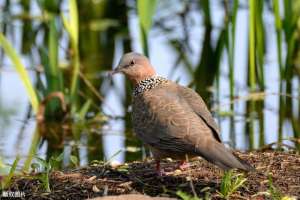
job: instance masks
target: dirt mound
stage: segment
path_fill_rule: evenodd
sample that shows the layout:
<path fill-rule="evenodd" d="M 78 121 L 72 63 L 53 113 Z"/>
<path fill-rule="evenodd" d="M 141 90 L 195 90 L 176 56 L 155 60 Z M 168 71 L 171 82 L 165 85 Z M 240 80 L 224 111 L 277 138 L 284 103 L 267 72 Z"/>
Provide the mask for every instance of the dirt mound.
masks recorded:
<path fill-rule="evenodd" d="M 161 177 L 157 176 L 155 170 L 155 163 L 153 160 L 141 162 L 128 163 L 117 167 L 112 167 L 108 165 L 99 164 L 72 170 L 59 171 L 55 171 L 50 174 L 50 183 L 51 193 L 46 193 L 39 180 L 28 176 L 14 178 L 10 191 L 16 190 L 25 192 L 25 199 L 83 199 L 109 195 L 132 194 L 145 194 L 151 196 L 173 197 L 180 198 L 176 194 L 179 190 L 188 194 L 193 195 L 193 187 L 195 192 L 200 197 L 209 197 L 213 199 L 221 199 L 217 191 L 220 191 L 220 185 L 223 173 L 220 169 L 201 159 L 190 162 L 190 168 L 185 171 L 176 170 L 176 166 L 179 162 L 167 160 L 162 161 L 162 166 L 165 170 L 167 174 Z M 240 157 L 246 160 L 258 170 L 244 175 L 247 179 L 243 186 L 238 189 L 229 199 L 266 199 L 266 191 L 270 190 L 270 182 L 267 173 L 272 177 L 273 187 L 282 194 L 296 197 L 300 197 L 300 156 L 296 154 L 277 152 L 258 152 L 242 153 L 236 152 Z"/>

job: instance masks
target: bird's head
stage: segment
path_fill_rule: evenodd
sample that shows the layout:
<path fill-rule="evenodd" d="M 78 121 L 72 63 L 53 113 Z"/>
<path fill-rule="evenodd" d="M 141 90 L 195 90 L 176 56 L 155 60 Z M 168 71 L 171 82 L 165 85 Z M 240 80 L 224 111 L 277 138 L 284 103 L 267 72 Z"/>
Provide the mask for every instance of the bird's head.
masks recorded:
<path fill-rule="evenodd" d="M 149 61 L 148 58 L 143 55 L 138 53 L 131 52 L 123 55 L 119 62 L 118 66 L 112 71 L 112 74 L 121 73 L 122 73 L 135 85 L 139 83 L 139 82 L 155 75 L 156 73 Z"/>

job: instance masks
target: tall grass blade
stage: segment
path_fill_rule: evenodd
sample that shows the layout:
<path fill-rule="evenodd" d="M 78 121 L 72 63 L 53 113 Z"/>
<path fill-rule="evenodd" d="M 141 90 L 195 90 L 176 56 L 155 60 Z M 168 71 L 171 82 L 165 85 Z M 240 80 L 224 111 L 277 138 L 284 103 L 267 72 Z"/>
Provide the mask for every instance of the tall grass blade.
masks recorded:
<path fill-rule="evenodd" d="M 207 103 L 211 103 L 210 99 L 212 94 L 212 93 L 207 89 L 211 87 L 216 79 L 216 75 L 218 74 L 219 67 L 226 43 L 226 26 L 221 30 L 219 35 L 217 39 L 216 45 L 213 44 L 215 40 L 212 36 L 212 25 L 210 15 L 210 5 L 208 0 L 199 1 L 199 6 L 204 15 L 203 18 L 204 18 L 205 28 L 202 45 L 202 49 L 200 55 L 199 54 L 200 59 L 197 65 L 193 75 L 194 75 L 195 89 L 203 98 Z M 209 106 L 212 104 L 208 104 Z"/>
<path fill-rule="evenodd" d="M 86 116 L 86 114 L 87 114 L 90 107 L 91 107 L 92 101 L 91 99 L 88 99 L 81 108 L 79 112 L 78 116 L 80 120 L 84 120 Z"/>
<path fill-rule="evenodd" d="M 298 22 L 300 15 L 300 5 L 299 1 L 286 0 L 284 3 L 284 24 L 285 36 L 287 47 L 287 53 L 285 61 L 285 82 L 286 80 L 285 87 L 285 93 L 293 95 L 293 90 L 294 86 L 293 85 L 294 69 L 296 68 L 295 55 L 297 55 L 299 47 L 299 26 Z M 296 118 L 295 114 L 294 116 L 295 102 L 291 98 L 285 97 L 285 117 L 290 120 L 290 122 L 293 128 L 294 136 L 297 138 L 300 131 L 297 127 L 299 127 L 295 124 Z"/>
<path fill-rule="evenodd" d="M 3 189 L 7 189 L 5 188 L 9 187 L 10 184 L 12 179 L 15 174 L 15 172 L 17 167 L 18 161 L 19 163 L 20 158 L 21 157 L 17 156 L 12 165 L 10 169 L 9 173 L 5 178 L 3 182 L 2 190 Z"/>
<path fill-rule="evenodd" d="M 250 63 L 249 76 L 250 89 L 252 92 L 255 91 L 256 87 L 256 83 L 255 68 L 256 59 L 255 58 L 255 30 L 256 32 L 255 25 L 255 18 L 256 12 L 255 12 L 257 8 L 256 7 L 256 0 L 250 0 L 250 11 L 249 32 L 249 59 Z"/>
<path fill-rule="evenodd" d="M 69 23 L 67 18 L 62 12 L 61 16 L 63 24 L 70 37 L 73 37 L 71 34 L 71 32 L 72 32 L 70 23 Z M 70 39 L 73 40 L 72 38 Z"/>
<path fill-rule="evenodd" d="M 220 191 L 218 193 L 222 198 L 226 199 L 230 199 L 230 196 L 235 192 L 241 187 L 242 187 L 247 180 L 242 174 L 234 174 L 232 170 L 230 170 L 225 172 L 223 177 L 222 178 L 220 187 Z"/>
<path fill-rule="evenodd" d="M 282 21 L 280 15 L 280 11 L 279 2 L 278 0 L 274 0 L 273 3 L 273 10 L 275 18 L 276 37 L 277 47 L 277 53 L 279 77 L 280 77 L 279 84 L 279 94 L 282 94 L 283 92 L 284 71 L 284 68 L 282 60 Z M 278 118 L 278 141 L 280 145 L 282 143 L 283 135 L 283 128 L 284 112 L 285 114 L 284 107 L 284 97 L 281 95 L 279 95 L 279 102 L 278 109 L 279 107 Z"/>
<path fill-rule="evenodd" d="M 228 54 L 229 68 L 230 86 L 230 94 L 231 100 L 233 100 L 234 94 L 234 59 L 235 41 L 235 35 L 236 19 L 239 1 L 238 0 L 234 0 L 233 8 L 232 13 L 233 14 L 229 13 L 227 14 L 232 16 L 228 19 L 232 19 L 227 22 L 227 35 L 226 46 Z"/>
<path fill-rule="evenodd" d="M 30 166 L 33 159 L 36 154 L 38 146 L 38 144 L 40 140 L 40 135 L 37 127 L 34 132 L 33 137 L 31 141 L 31 142 L 28 154 L 23 167 L 22 170 L 26 172 L 29 172 Z"/>
<path fill-rule="evenodd" d="M 204 13 L 204 23 L 205 27 L 211 27 L 212 24 L 211 23 L 210 5 L 210 1 L 208 0 L 202 0 L 198 2 L 200 3 L 199 4 L 201 8 Z"/>
<path fill-rule="evenodd" d="M 51 15 L 49 23 L 49 33 L 47 36 L 48 42 L 48 46 L 46 47 L 41 46 L 39 49 L 40 56 L 43 67 L 44 66 L 46 82 L 45 90 L 42 89 L 43 97 L 47 97 L 50 94 L 56 92 L 64 92 L 63 83 L 63 71 L 59 68 L 58 59 L 59 52 L 58 47 L 59 38 L 56 23 L 55 17 Z M 49 102 L 46 107 L 47 107 L 46 113 L 45 113 L 47 117 L 58 119 L 61 112 L 60 102 L 56 99 Z"/>
<path fill-rule="evenodd" d="M 137 8 L 140 24 L 141 40 L 143 48 L 144 54 L 147 56 L 149 56 L 148 42 L 148 36 L 151 26 L 152 26 L 153 16 L 156 8 L 157 0 L 137 0 Z"/>
<path fill-rule="evenodd" d="M 76 0 L 69 0 L 70 17 L 70 26 L 73 39 L 77 44 L 78 41 L 78 13 Z"/>
<path fill-rule="evenodd" d="M 36 32 L 34 31 L 33 24 L 31 20 L 27 20 L 23 17 L 19 18 L 22 20 L 22 37 L 21 46 L 22 44 L 21 50 L 22 54 L 25 54 L 30 53 L 31 49 L 32 51 L 32 46 L 34 45 Z M 20 2 L 19 0 L 19 5 L 22 9 L 22 13 L 24 13 L 24 15 L 29 15 L 32 5 L 30 0 L 21 0 Z"/>
<path fill-rule="evenodd" d="M 50 82 L 51 80 L 51 87 L 50 85 L 51 90 L 50 93 L 52 92 L 59 91 L 63 91 L 62 74 L 59 68 L 58 61 L 58 44 L 59 40 L 56 26 L 55 22 L 55 18 L 53 18 L 50 22 L 49 43 L 48 41 L 49 51 L 49 63 L 50 73 L 50 77 L 48 77 L 48 81 Z"/>
<path fill-rule="evenodd" d="M 72 68 L 73 66 L 71 85 L 71 113 L 75 113 L 77 109 L 76 106 L 77 92 L 78 82 L 78 78 L 80 70 L 80 62 L 78 44 L 78 31 L 79 33 L 78 24 L 78 10 L 76 0 L 69 0 L 69 13 L 70 17 L 69 22 L 66 18 L 62 13 L 62 17 L 63 23 L 70 37 L 72 50 Z"/>
<path fill-rule="evenodd" d="M 293 15 L 293 1 L 289 0 L 285 0 L 287 1 L 284 1 L 284 24 L 285 38 L 287 46 L 287 52 L 285 60 L 285 66 L 284 75 L 286 83 L 285 88 L 285 93 L 290 94 L 292 94 L 292 65 L 293 67 L 292 60 L 292 53 L 294 49 L 295 40 L 294 42 L 295 37 L 293 35 L 293 19 L 292 21 Z M 285 102 L 285 116 L 289 119 L 293 118 L 292 117 L 292 112 L 293 102 L 290 98 L 286 97 Z"/>
<path fill-rule="evenodd" d="M 226 25 L 226 47 L 228 55 L 229 75 L 230 96 L 230 101 L 234 101 L 234 61 L 235 41 L 235 35 L 236 19 L 238 8 L 239 1 L 238 0 L 234 0 L 233 5 L 232 12 L 229 11 L 230 9 L 227 2 L 225 9 L 227 10 Z M 230 134 L 230 138 L 232 142 L 232 146 L 235 147 L 235 132 L 234 115 L 231 115 L 230 120 L 230 131 L 229 129 Z M 230 111 L 234 113 L 234 104 L 230 104 Z"/>
<path fill-rule="evenodd" d="M 256 32 L 255 25 L 255 20 L 256 12 L 255 12 L 257 8 L 256 5 L 256 0 L 250 0 L 249 3 L 250 4 L 249 9 L 249 16 L 250 14 L 249 21 L 249 79 L 250 91 L 253 92 L 256 90 L 256 75 L 255 71 L 256 65 L 255 52 L 256 52 L 255 47 L 255 30 Z M 252 149 L 254 148 L 254 120 L 255 102 L 252 100 L 249 102 L 248 113 L 250 115 L 249 130 L 249 148 Z"/>
<path fill-rule="evenodd" d="M 10 58 L 14 66 L 24 85 L 27 92 L 32 106 L 35 113 L 37 113 L 39 103 L 38 98 L 38 97 L 31 82 L 28 74 L 26 70 L 25 71 L 25 66 L 22 64 L 21 59 L 17 54 L 17 53 L 15 50 L 3 34 L 0 31 L 0 44 L 9 58 Z"/>
<path fill-rule="evenodd" d="M 207 88 L 212 86 L 218 71 L 221 59 L 224 51 L 226 39 L 226 33 L 225 29 L 222 30 L 219 35 L 217 41 L 216 47 L 214 48 L 213 48 L 211 40 L 212 40 L 211 35 L 211 27 L 206 27 L 203 43 L 203 46 L 202 51 L 200 56 L 200 60 L 198 64 L 194 73 L 194 78 L 196 89 L 195 87 L 196 90 L 203 98 L 207 103 L 210 103 L 211 92 L 206 89 L 209 89 Z M 215 59 L 210 59 L 213 58 Z M 209 66 L 211 67 L 206 67 Z"/>
<path fill-rule="evenodd" d="M 258 85 L 261 91 L 264 91 L 265 87 L 264 67 L 265 49 L 265 39 L 264 26 L 263 19 L 264 1 L 257 1 L 257 8 L 255 18 L 256 16 L 256 24 L 255 31 L 256 35 L 255 39 L 256 47 L 255 46 L 257 65 L 257 75 Z M 265 146 L 264 145 L 265 141 L 264 128 L 264 100 L 260 101 L 256 101 L 256 109 L 258 117 L 259 129 L 259 147 Z"/>
<path fill-rule="evenodd" d="M 264 75 L 264 65 L 265 45 L 265 38 L 263 21 L 263 17 L 264 1 L 257 1 L 256 3 L 255 20 L 255 47 L 257 62 L 257 74 L 258 74 L 257 78 L 258 84 L 261 90 L 263 90 L 265 86 Z"/>
<path fill-rule="evenodd" d="M 275 18 L 276 37 L 277 41 L 277 56 L 278 60 L 279 70 L 280 79 L 282 79 L 283 71 L 282 54 L 282 32 L 281 34 L 282 28 L 282 21 L 280 16 L 280 12 L 279 1 L 277 0 L 273 0 L 273 10 Z"/>

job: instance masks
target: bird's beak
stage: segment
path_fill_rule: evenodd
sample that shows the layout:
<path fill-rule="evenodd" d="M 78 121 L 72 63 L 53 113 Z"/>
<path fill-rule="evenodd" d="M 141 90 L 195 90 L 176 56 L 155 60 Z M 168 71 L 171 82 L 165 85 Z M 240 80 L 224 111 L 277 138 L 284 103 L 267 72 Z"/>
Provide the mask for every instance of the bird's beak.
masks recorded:
<path fill-rule="evenodd" d="M 114 70 L 110 71 L 109 75 L 112 76 L 116 74 L 121 72 L 120 68 L 118 65 Z"/>

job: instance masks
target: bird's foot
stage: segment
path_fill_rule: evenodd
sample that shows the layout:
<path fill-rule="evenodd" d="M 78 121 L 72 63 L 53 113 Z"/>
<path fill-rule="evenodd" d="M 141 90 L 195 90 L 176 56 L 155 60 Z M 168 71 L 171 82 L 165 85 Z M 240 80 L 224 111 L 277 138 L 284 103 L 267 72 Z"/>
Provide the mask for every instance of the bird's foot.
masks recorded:
<path fill-rule="evenodd" d="M 161 177 L 166 175 L 166 172 L 162 169 L 161 168 L 160 162 L 158 159 L 156 162 L 156 171 L 157 175 Z"/>
<path fill-rule="evenodd" d="M 168 175 L 167 174 L 163 169 L 159 169 L 161 170 L 156 171 L 158 176 L 161 177 Z"/>
<path fill-rule="evenodd" d="M 187 170 L 190 166 L 190 164 L 188 162 L 184 161 L 180 161 L 178 168 L 179 169 L 182 171 L 183 171 Z"/>

